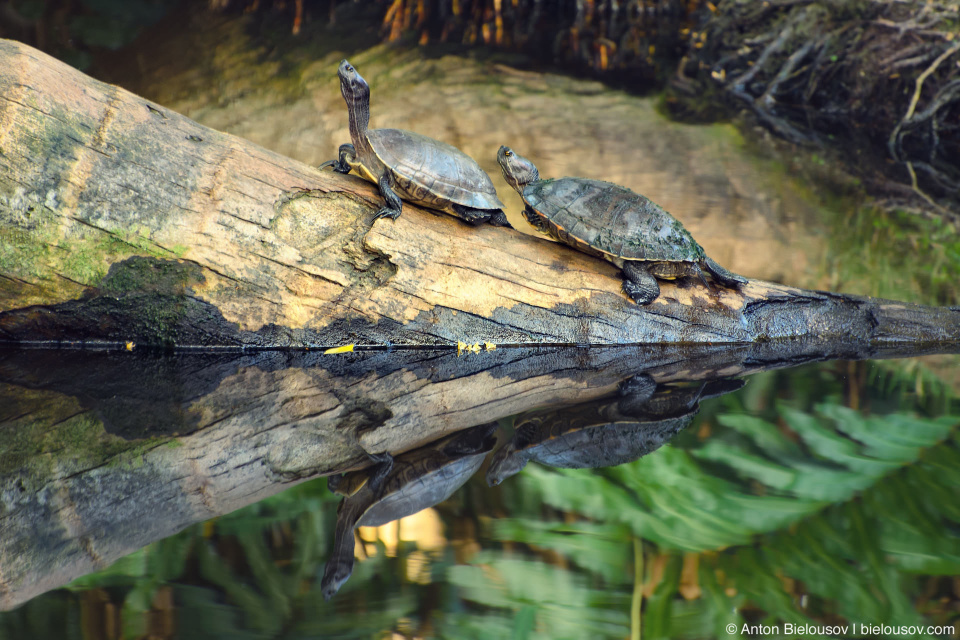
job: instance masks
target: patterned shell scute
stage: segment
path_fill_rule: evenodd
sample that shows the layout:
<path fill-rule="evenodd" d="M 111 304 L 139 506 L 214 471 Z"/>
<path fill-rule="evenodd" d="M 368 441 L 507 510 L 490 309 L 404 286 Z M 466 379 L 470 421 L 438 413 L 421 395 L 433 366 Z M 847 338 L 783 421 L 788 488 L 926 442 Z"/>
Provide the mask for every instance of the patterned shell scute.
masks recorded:
<path fill-rule="evenodd" d="M 478 209 L 503 209 L 491 179 L 472 158 L 453 146 L 417 133 L 395 129 L 376 129 L 368 132 L 368 138 L 374 151 L 383 164 L 397 176 L 398 182 L 410 182 L 409 186 L 400 184 L 414 198 L 428 202 L 438 199 Z"/>
<path fill-rule="evenodd" d="M 563 468 L 593 468 L 619 465 L 633 461 L 657 449 L 690 423 L 694 417 L 690 415 L 659 421 L 631 421 L 627 418 L 606 424 L 593 424 L 567 431 L 555 437 L 528 446 L 526 454 L 531 459 L 551 466 Z"/>
<path fill-rule="evenodd" d="M 406 469 L 397 480 L 395 486 L 385 487 L 386 491 L 382 499 L 371 505 L 358 521 L 357 526 L 378 526 L 411 515 L 436 504 L 448 498 L 476 472 L 485 460 L 487 451 L 448 462 L 443 462 L 427 457 Z"/>
<path fill-rule="evenodd" d="M 678 220 L 647 198 L 621 186 L 602 181 L 580 178 L 561 178 L 534 182 L 524 188 L 523 197 L 527 204 L 547 220 L 552 227 L 557 227 L 569 236 L 570 241 L 577 240 L 602 253 L 633 260 L 683 261 L 698 262 L 704 258 L 703 250 Z"/>

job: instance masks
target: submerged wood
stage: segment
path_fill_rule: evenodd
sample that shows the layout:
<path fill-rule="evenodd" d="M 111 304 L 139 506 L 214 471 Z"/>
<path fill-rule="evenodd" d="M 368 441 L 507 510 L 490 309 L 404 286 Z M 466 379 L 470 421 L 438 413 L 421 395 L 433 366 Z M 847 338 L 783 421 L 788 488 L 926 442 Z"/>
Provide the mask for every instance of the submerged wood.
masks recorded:
<path fill-rule="evenodd" d="M 658 384 L 683 381 L 706 381 L 833 357 L 856 358 L 918 354 L 913 346 L 881 348 L 866 345 L 794 341 L 734 346 L 503 349 L 458 357 L 454 351 L 413 350 L 325 356 L 315 353 L 270 351 L 243 355 L 181 354 L 163 359 L 150 354 L 66 350 L 0 349 L 0 430 L 4 435 L 0 472 L 0 609 L 10 609 L 45 591 L 101 568 L 146 544 L 274 494 L 305 479 L 370 466 L 369 454 L 405 452 L 460 430 L 538 408 L 591 402 L 615 392 L 623 381 L 642 372 Z"/>
<path fill-rule="evenodd" d="M 114 86 L 103 84 L 23 44 L 0 42 L 0 341 L 111 341 L 170 346 L 325 346 L 348 343 L 450 345 L 458 341 L 506 344 L 594 344 L 748 342 L 808 337 L 865 342 L 928 342 L 960 340 L 960 312 L 793 288 L 753 280 L 738 290 L 708 288 L 693 279 L 662 283 L 662 296 L 644 308 L 622 295 L 620 273 L 613 265 L 554 243 L 503 228 L 469 226 L 450 216 L 432 213 L 407 204 L 399 220 L 372 220 L 382 201 L 375 186 L 354 177 L 322 172 L 229 135 L 219 133 Z"/>

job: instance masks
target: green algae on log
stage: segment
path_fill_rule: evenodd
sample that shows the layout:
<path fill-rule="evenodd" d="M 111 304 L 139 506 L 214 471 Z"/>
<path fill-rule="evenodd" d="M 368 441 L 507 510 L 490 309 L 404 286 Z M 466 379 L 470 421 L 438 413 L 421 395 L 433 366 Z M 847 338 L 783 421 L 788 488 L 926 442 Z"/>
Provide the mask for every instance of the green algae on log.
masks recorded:
<path fill-rule="evenodd" d="M 153 346 L 314 347 L 342 344 L 451 346 L 458 341 L 526 344 L 739 343 L 810 337 L 859 343 L 960 341 L 960 311 L 796 289 L 753 280 L 740 289 L 708 288 L 693 279 L 663 283 L 661 298 L 641 308 L 621 294 L 619 271 L 609 264 L 561 245 L 502 228 L 473 228 L 453 218 L 407 205 L 400 220 L 372 220 L 382 201 L 374 186 L 354 177 L 322 172 L 238 138 L 214 131 L 114 86 L 103 84 L 23 44 L 0 40 L 0 312 L 0 340 L 12 342 L 127 342 Z"/>

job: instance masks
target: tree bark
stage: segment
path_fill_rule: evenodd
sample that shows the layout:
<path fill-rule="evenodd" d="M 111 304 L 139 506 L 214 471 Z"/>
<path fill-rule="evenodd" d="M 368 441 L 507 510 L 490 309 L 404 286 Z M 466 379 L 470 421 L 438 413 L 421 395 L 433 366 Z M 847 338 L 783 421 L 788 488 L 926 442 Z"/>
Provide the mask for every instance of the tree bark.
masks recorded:
<path fill-rule="evenodd" d="M 0 337 L 6 341 L 131 342 L 139 345 L 260 347 L 407 344 L 448 346 L 459 341 L 504 344 L 594 344 L 748 342 L 812 336 L 845 340 L 932 342 L 960 340 L 960 311 L 808 291 L 753 280 L 739 289 L 709 288 L 691 279 L 663 283 L 661 297 L 641 308 L 622 295 L 620 273 L 614 266 L 561 245 L 503 228 L 477 227 L 406 204 L 399 220 L 372 220 L 382 201 L 374 186 L 355 177 L 324 172 L 207 128 L 114 86 L 103 84 L 23 44 L 0 42 Z"/>

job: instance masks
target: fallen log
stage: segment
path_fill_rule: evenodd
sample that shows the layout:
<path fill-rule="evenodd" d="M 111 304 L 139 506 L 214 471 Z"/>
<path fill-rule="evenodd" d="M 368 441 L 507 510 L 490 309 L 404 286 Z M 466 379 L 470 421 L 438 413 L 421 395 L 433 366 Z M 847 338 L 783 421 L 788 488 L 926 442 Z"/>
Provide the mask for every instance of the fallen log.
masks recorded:
<path fill-rule="evenodd" d="M 658 384 L 710 381 L 830 358 L 851 359 L 918 355 L 913 345 L 883 347 L 801 341 L 728 346 L 661 346 L 617 348 L 505 349 L 461 356 L 451 351 L 413 350 L 334 355 L 300 351 L 262 351 L 244 354 L 179 353 L 162 359 L 145 352 L 0 348 L 0 525 L 0 610 L 13 608 L 42 592 L 99 569 L 150 542 L 270 496 L 303 480 L 370 465 L 370 452 L 399 454 L 461 430 L 541 407 L 568 407 L 608 397 L 628 378 L 643 373 Z"/>
<path fill-rule="evenodd" d="M 939 342 L 960 340 L 960 312 L 750 281 L 739 290 L 711 289 L 690 279 L 663 284 L 660 298 L 639 308 L 621 293 L 619 271 L 610 264 L 557 244 L 504 228 L 479 228 L 407 204 L 399 220 L 372 220 L 381 200 L 374 187 L 358 178 L 320 171 L 235 137 L 214 131 L 117 87 L 101 83 L 23 44 L 0 40 L 0 340 L 11 342 L 112 342 L 162 346 L 313 347 L 343 344 L 448 346 L 459 341 L 519 344 L 739 343 L 807 337 L 865 342 Z"/>

